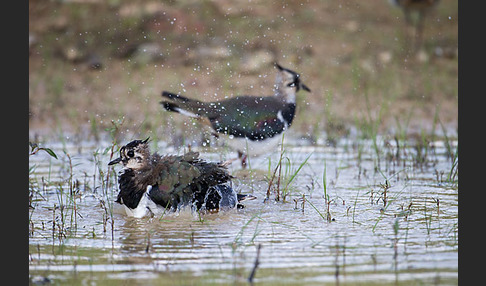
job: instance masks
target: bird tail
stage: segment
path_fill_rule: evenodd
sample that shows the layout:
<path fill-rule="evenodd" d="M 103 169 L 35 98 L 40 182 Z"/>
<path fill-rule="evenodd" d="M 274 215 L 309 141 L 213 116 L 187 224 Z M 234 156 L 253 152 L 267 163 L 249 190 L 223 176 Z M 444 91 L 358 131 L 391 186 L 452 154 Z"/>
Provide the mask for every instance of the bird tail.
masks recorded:
<path fill-rule="evenodd" d="M 190 102 L 195 100 L 190 99 L 179 94 L 172 93 L 167 91 L 163 91 L 162 93 L 162 97 L 165 97 L 170 99 L 174 101 L 181 102 Z"/>
<path fill-rule="evenodd" d="M 253 200 L 257 198 L 257 197 L 254 196 L 249 194 L 237 194 L 237 199 L 239 203 L 246 201 Z"/>
<path fill-rule="evenodd" d="M 168 111 L 180 113 L 187 116 L 192 117 L 199 117 L 202 115 L 200 111 L 204 110 L 204 103 L 199 101 L 188 98 L 171 92 L 163 91 L 161 96 L 172 100 L 170 101 L 161 101 L 160 104 Z"/>

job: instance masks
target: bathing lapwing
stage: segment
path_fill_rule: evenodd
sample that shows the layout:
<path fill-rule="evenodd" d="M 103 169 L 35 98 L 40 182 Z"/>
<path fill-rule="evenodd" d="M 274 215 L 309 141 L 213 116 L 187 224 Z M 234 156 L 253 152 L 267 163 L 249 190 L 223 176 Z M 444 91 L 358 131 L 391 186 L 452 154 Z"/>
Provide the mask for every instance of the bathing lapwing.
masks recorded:
<path fill-rule="evenodd" d="M 438 4 L 440 0 L 389 0 L 390 3 L 401 8 L 404 14 L 405 20 L 407 27 L 407 31 L 410 35 L 415 34 L 413 35 L 414 41 L 414 52 L 421 48 L 422 44 L 424 25 L 426 15 L 430 10 L 432 8 Z M 417 15 L 416 23 L 414 25 L 412 18 L 412 13 L 416 13 Z"/>
<path fill-rule="evenodd" d="M 179 94 L 163 91 L 162 96 L 168 99 L 160 102 L 166 110 L 197 118 L 202 117 L 209 119 L 212 128 L 217 134 L 221 134 L 228 138 L 227 142 L 232 147 L 242 156 L 242 165 L 245 166 L 246 154 L 255 155 L 271 152 L 281 140 L 281 134 L 291 126 L 296 110 L 296 94 L 299 90 L 312 91 L 302 82 L 299 74 L 276 63 L 275 66 L 278 70 L 274 87 L 274 96 L 256 96 L 242 95 L 218 101 L 206 102 L 188 98 Z"/>
<path fill-rule="evenodd" d="M 243 206 L 238 203 L 246 199 L 252 199 L 256 197 L 237 194 L 231 186 L 231 176 L 223 163 L 207 162 L 199 158 L 198 152 L 189 152 L 181 156 L 171 155 L 163 156 L 149 151 L 148 138 L 144 140 L 134 140 L 120 148 L 120 156 L 107 164 L 111 165 L 121 163 L 123 167 L 118 174 L 119 192 L 116 202 L 124 206 L 127 216 L 139 217 L 159 215 L 165 211 L 177 211 L 184 207 L 188 206 L 194 211 L 203 211 L 214 212 Z"/>

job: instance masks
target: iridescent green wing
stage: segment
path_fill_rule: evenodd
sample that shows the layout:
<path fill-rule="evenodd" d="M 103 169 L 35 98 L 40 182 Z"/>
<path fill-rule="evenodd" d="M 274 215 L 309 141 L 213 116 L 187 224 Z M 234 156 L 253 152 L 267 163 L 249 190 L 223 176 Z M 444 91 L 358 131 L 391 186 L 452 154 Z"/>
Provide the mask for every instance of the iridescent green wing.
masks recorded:
<path fill-rule="evenodd" d="M 252 140 L 259 140 L 270 137 L 281 132 L 285 127 L 285 122 L 282 121 L 287 106 L 276 98 L 272 97 L 257 97 L 243 96 L 230 99 L 221 103 L 220 113 L 212 118 L 209 118 L 214 128 L 217 132 L 240 137 L 246 137 Z M 294 108 L 291 115 L 293 117 Z"/>
<path fill-rule="evenodd" d="M 168 156 L 161 158 L 161 163 L 157 165 L 161 168 L 158 171 L 159 177 L 157 181 L 157 190 L 152 193 L 153 199 L 167 202 L 170 201 L 172 206 L 176 206 L 180 203 L 186 204 L 191 202 L 193 196 L 190 185 L 201 176 L 201 172 L 193 163 L 197 161 L 198 153 L 191 152 L 181 156 Z"/>

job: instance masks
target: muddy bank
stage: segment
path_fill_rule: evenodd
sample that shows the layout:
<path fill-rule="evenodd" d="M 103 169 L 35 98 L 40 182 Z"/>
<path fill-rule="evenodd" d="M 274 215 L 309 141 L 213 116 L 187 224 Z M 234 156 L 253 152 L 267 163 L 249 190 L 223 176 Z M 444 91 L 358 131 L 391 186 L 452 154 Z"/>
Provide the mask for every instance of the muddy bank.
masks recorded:
<path fill-rule="evenodd" d="M 252 6 L 224 1 L 213 1 L 182 3 L 168 3 L 117 1 L 108 3 L 93 1 L 29 3 L 29 125 L 31 137 L 39 136 L 51 138 L 62 133 L 95 139 L 105 136 L 114 128 L 119 128 L 122 135 L 154 133 L 161 137 L 189 127 L 186 118 L 165 114 L 159 106 L 161 90 L 168 90 L 205 100 L 211 100 L 243 94 L 271 95 L 275 75 L 274 60 L 301 73 L 303 81 L 313 90 L 311 94 L 298 94 L 297 115 L 291 130 L 299 136 L 337 138 L 358 132 L 371 137 L 373 133 L 421 135 L 441 132 L 443 126 L 448 132 L 457 135 L 458 79 L 458 18 L 457 1 L 442 1 L 430 14 L 426 21 L 423 46 L 418 53 L 410 53 L 403 14 L 399 9 L 381 1 L 363 4 L 358 1 L 334 2 L 311 1 L 269 4 L 265 1 L 252 1 Z"/>

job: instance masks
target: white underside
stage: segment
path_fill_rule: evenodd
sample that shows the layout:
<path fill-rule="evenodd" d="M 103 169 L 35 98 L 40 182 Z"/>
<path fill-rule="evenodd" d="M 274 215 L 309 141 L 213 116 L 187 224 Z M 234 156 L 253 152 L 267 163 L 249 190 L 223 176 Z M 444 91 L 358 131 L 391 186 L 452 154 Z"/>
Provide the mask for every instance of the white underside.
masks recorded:
<path fill-rule="evenodd" d="M 268 154 L 272 154 L 276 152 L 280 152 L 280 146 L 282 142 L 282 137 L 280 133 L 279 135 L 260 141 L 253 141 L 246 138 L 237 138 L 232 136 L 228 136 L 226 141 L 231 148 L 242 152 L 249 156 L 259 156 Z"/>
<path fill-rule="evenodd" d="M 156 204 L 149 198 L 148 194 L 152 188 L 153 187 L 149 185 L 146 191 L 143 195 L 138 205 L 134 210 L 130 208 L 125 205 L 123 205 L 126 215 L 130 217 L 141 218 L 147 216 L 157 215 L 162 214 L 165 210 L 165 208 L 161 206 Z"/>
<path fill-rule="evenodd" d="M 199 118 L 200 116 L 194 113 L 188 111 L 184 109 L 178 107 L 174 109 L 176 110 L 176 111 L 183 115 L 195 118 Z"/>
<path fill-rule="evenodd" d="M 148 185 L 146 192 L 143 195 L 138 205 L 135 209 L 132 209 L 123 204 L 124 211 L 127 216 L 136 218 L 151 217 L 157 217 L 165 213 L 167 210 L 163 207 L 154 203 L 148 195 L 153 186 Z M 223 194 L 220 189 L 216 189 L 216 190 L 222 198 L 219 202 L 220 207 L 221 205 L 221 210 L 228 210 L 236 207 L 237 201 L 237 195 L 233 191 L 232 195 L 227 193 Z M 202 206 L 205 208 L 205 205 Z M 184 208 L 179 209 L 183 210 Z M 190 207 L 187 209 L 191 209 Z"/>
<path fill-rule="evenodd" d="M 263 140 L 257 140 L 253 141 L 246 138 L 240 138 L 232 136 L 228 136 L 228 143 L 232 148 L 242 152 L 249 156 L 259 156 L 273 153 L 279 151 L 279 147 L 282 142 L 282 133 L 272 136 L 274 137 L 267 138 Z M 277 116 L 278 120 L 285 125 L 284 130 L 288 129 L 288 126 L 284 119 L 282 115 L 282 111 L 278 111 Z"/>

